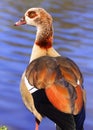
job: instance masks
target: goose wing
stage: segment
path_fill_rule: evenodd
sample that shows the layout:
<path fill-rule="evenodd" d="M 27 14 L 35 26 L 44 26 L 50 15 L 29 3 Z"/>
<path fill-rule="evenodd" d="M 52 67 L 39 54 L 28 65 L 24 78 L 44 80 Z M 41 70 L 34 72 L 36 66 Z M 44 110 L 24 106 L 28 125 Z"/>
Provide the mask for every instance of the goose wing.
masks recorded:
<path fill-rule="evenodd" d="M 59 110 L 65 113 L 70 113 L 75 115 L 79 113 L 83 105 L 83 89 L 82 85 L 83 81 L 82 75 L 79 69 L 75 63 L 71 60 L 67 58 L 63 57 L 57 57 L 55 58 L 47 56 L 45 56 L 40 58 L 39 58 L 30 63 L 28 67 L 27 66 L 26 74 L 26 78 L 27 78 L 29 83 L 39 89 L 45 89 L 45 92 L 49 100 L 54 106 L 55 107 Z"/>

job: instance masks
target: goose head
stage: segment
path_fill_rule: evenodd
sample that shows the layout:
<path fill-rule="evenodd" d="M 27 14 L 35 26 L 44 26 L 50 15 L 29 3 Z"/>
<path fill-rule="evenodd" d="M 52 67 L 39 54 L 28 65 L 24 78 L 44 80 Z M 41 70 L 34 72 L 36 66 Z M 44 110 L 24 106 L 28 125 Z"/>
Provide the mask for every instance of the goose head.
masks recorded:
<path fill-rule="evenodd" d="M 46 12 L 43 8 L 31 8 L 29 9 L 28 9 L 24 15 L 19 21 L 15 23 L 15 26 L 17 26 L 21 25 L 26 24 L 38 27 L 45 25 L 45 24 L 49 26 L 50 25 L 52 25 L 52 18 L 50 14 Z"/>
<path fill-rule="evenodd" d="M 52 56 L 53 54 L 53 56 L 58 55 L 56 51 L 52 48 L 53 40 L 53 34 L 52 17 L 45 9 L 41 8 L 32 8 L 28 9 L 24 15 L 19 21 L 15 23 L 15 26 L 24 25 L 22 24 L 27 24 L 33 26 L 35 26 L 37 29 L 36 38 L 34 44 L 35 42 L 33 49 L 31 59 L 34 59 L 38 57 L 38 55 L 41 56 L 43 56 L 47 54 Z M 50 50 L 48 51 L 46 53 L 46 50 Z M 34 58 L 32 58 L 33 56 L 34 54 Z M 38 49 L 38 53 L 37 51 Z"/>

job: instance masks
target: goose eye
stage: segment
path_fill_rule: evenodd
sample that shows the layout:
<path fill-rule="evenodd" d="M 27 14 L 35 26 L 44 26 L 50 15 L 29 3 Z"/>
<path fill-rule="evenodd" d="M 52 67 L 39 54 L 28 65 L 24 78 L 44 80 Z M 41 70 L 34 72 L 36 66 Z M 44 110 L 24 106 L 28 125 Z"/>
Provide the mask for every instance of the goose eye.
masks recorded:
<path fill-rule="evenodd" d="M 36 12 L 34 11 L 29 11 L 28 13 L 28 17 L 33 18 L 37 16 Z"/>

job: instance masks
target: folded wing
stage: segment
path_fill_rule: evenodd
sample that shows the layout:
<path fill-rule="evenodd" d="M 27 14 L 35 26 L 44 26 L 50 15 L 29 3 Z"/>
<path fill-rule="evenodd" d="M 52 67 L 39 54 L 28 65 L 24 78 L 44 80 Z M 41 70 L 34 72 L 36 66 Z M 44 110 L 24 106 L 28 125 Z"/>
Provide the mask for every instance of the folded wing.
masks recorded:
<path fill-rule="evenodd" d="M 55 58 L 47 56 L 45 56 L 40 58 L 39 58 L 30 63 L 26 70 L 26 75 L 25 75 L 28 80 L 29 83 L 39 89 L 45 89 L 45 94 L 46 92 L 47 97 L 49 100 L 53 105 L 56 108 L 62 112 L 76 115 L 77 114 L 81 111 L 83 104 L 84 101 L 83 96 L 83 86 L 82 88 L 83 80 L 82 75 L 79 69 L 75 63 L 71 60 L 67 58 L 63 57 L 57 57 Z"/>

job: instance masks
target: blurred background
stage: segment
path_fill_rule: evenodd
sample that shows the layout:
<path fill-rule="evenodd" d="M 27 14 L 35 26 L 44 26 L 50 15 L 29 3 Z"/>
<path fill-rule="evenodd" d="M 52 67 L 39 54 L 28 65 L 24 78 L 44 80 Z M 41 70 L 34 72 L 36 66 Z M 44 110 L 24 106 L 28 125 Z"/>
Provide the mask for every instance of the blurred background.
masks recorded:
<path fill-rule="evenodd" d="M 93 87 L 93 32 L 93 0 L 37 0 L 0 0 L 0 126 L 5 125 L 11 130 L 34 130 L 35 122 L 34 117 L 25 107 L 22 101 L 19 89 L 20 82 L 21 76 L 24 70 L 29 62 L 30 55 L 35 38 L 36 28 L 26 25 L 18 27 L 14 27 L 13 24 L 21 18 L 24 14 L 27 9 L 33 7 L 42 7 L 46 9 L 53 17 L 54 21 L 53 26 L 54 24 L 54 47 L 60 54 L 70 58 L 75 61 L 80 68 L 84 77 L 84 85 L 87 92 L 87 101 L 86 112 L 87 112 L 85 124 L 85 130 L 93 130 Z M 46 118 L 42 122 L 40 126 L 40 130 L 55 130 L 55 126 L 53 122 Z"/>

